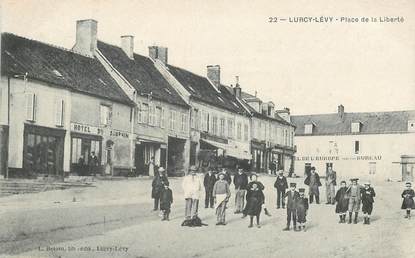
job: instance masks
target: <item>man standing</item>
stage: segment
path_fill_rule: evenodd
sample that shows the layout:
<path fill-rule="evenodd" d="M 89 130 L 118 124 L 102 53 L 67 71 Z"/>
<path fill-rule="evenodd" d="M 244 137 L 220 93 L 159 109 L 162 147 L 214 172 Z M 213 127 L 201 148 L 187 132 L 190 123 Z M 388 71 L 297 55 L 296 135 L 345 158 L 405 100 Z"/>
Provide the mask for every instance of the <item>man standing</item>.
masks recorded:
<path fill-rule="evenodd" d="M 233 213 L 237 214 L 242 212 L 244 208 L 244 205 L 245 195 L 248 183 L 248 176 L 243 172 L 242 168 L 238 168 L 238 172 L 234 177 L 233 183 L 234 181 L 236 195 L 235 196 L 235 212 Z"/>
<path fill-rule="evenodd" d="M 226 205 L 231 195 L 230 189 L 229 185 L 227 181 L 225 181 L 225 173 L 221 172 L 220 172 L 218 176 L 219 176 L 219 180 L 215 183 L 213 190 L 213 195 L 215 199 L 216 206 L 217 221 L 216 225 L 226 225 L 225 221 L 225 217 Z"/>
<path fill-rule="evenodd" d="M 296 190 L 296 183 L 290 183 L 290 190 L 286 193 L 284 197 L 287 198 L 287 224 L 286 228 L 282 229 L 285 231 L 289 231 L 290 230 L 291 218 L 293 222 L 293 228 L 296 232 L 297 231 L 296 224 L 297 220 L 296 213 L 296 207 L 297 201 L 299 198 L 299 194 Z"/>
<path fill-rule="evenodd" d="M 213 187 L 215 183 L 217 180 L 216 176 L 213 172 L 211 168 L 210 167 L 204 178 L 205 197 L 205 208 L 208 208 L 210 205 L 210 209 L 214 207 L 214 198 L 212 193 L 213 191 Z"/>
<path fill-rule="evenodd" d="M 280 169 L 279 174 L 274 184 L 274 186 L 277 190 L 277 209 L 279 209 L 281 204 L 283 209 L 285 208 L 285 200 L 284 196 L 286 191 L 288 187 L 287 179 L 286 178 L 283 174 L 283 170 L 281 170 Z"/>
<path fill-rule="evenodd" d="M 326 204 L 332 204 L 334 205 L 336 201 L 335 198 L 335 189 L 337 176 L 336 175 L 336 171 L 332 170 L 332 168 L 330 165 L 328 168 L 326 179 L 326 190 L 327 200 Z"/>
<path fill-rule="evenodd" d="M 96 175 L 98 168 L 99 164 L 98 157 L 96 156 L 94 151 L 92 151 L 91 154 L 89 161 L 90 174 L 94 176 L 96 176 Z"/>
<path fill-rule="evenodd" d="M 230 185 L 232 181 L 230 173 L 224 168 L 223 168 L 220 170 L 222 171 L 220 172 L 225 174 L 225 178 L 224 180 L 228 182 L 229 186 Z"/>
<path fill-rule="evenodd" d="M 313 201 L 313 200 L 314 195 L 316 199 L 316 203 L 319 204 L 320 203 L 319 194 L 319 187 L 322 186 L 321 181 L 320 183 L 320 178 L 318 174 L 315 170 L 315 167 L 311 167 L 310 171 L 311 171 L 310 175 L 305 179 L 304 184 L 309 186 L 309 191 L 310 201 L 309 199 L 310 205 Z"/>
<path fill-rule="evenodd" d="M 198 208 L 200 193 L 202 186 L 201 180 L 197 174 L 197 170 L 196 166 L 191 166 L 189 170 L 190 174 L 184 177 L 183 181 L 182 186 L 184 192 L 185 204 L 185 220 L 184 225 L 188 224 L 191 220 L 197 217 L 198 213 Z"/>

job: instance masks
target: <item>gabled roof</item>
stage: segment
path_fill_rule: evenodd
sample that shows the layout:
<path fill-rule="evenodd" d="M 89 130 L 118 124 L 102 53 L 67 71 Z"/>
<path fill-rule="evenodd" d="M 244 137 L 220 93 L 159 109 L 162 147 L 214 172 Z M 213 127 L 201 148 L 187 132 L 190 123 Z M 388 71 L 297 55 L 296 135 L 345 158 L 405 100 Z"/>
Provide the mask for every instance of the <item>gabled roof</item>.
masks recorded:
<path fill-rule="evenodd" d="M 221 85 L 221 87 L 217 91 L 208 79 L 202 76 L 193 73 L 184 69 L 180 68 L 171 65 L 167 65 L 168 69 L 173 76 L 182 84 L 191 95 L 191 97 L 197 100 L 205 103 L 211 105 L 228 110 L 232 112 L 241 113 L 239 114 L 245 113 L 245 109 L 236 99 L 231 93 L 226 90 L 225 86 Z"/>
<path fill-rule="evenodd" d="M 277 114 L 276 113 L 274 117 L 270 117 L 261 113 L 262 112 L 257 112 L 253 107 L 248 104 L 248 100 L 247 102 L 246 99 L 249 99 L 262 102 L 262 100 L 248 93 L 241 91 L 241 95 L 242 101 L 246 102 L 245 106 L 247 107 L 249 111 L 253 116 L 258 118 L 272 121 L 276 121 L 287 125 L 293 126 L 294 125 L 290 123 L 285 120 L 280 116 Z M 230 91 L 231 95 L 233 91 L 233 88 L 229 86 L 225 86 L 229 93 Z"/>
<path fill-rule="evenodd" d="M 136 54 L 134 54 L 134 60 L 130 59 L 120 47 L 108 44 L 98 40 L 98 48 L 105 57 L 111 64 L 136 90 L 140 94 L 149 94 L 151 91 L 153 98 L 173 104 L 184 106 L 188 106 L 177 92 L 167 81 L 157 69 L 150 58 Z"/>
<path fill-rule="evenodd" d="M 115 101 L 129 105 L 133 105 L 129 98 L 107 72 L 97 59 L 81 55 L 68 50 L 37 41 L 32 40 L 8 33 L 2 33 L 2 51 L 1 55 L 2 69 L 1 74 L 11 76 L 28 74 L 27 78 L 53 84 L 56 86 L 65 88 L 69 90 L 83 93 Z"/>
<path fill-rule="evenodd" d="M 415 110 L 410 110 L 408 111 L 376 112 L 358 113 L 344 113 L 343 118 L 337 113 L 331 114 L 305 115 L 291 116 L 291 120 L 296 126 L 296 135 L 304 135 L 304 130 L 305 124 L 315 123 L 312 135 L 334 135 L 357 134 L 355 133 L 351 133 L 351 124 L 354 122 L 361 122 L 361 130 L 358 134 L 374 134 L 389 133 L 408 132 L 408 120 L 411 120 L 415 119 Z"/>

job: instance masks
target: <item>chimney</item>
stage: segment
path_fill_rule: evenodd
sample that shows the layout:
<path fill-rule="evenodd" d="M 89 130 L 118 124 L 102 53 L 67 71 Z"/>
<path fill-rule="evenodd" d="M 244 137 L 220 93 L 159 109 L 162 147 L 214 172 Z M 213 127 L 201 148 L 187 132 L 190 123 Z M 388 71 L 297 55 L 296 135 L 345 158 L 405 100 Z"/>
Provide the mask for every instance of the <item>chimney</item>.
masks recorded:
<path fill-rule="evenodd" d="M 97 47 L 97 21 L 92 19 L 88 19 L 86 20 L 78 20 L 76 26 L 76 42 L 74 48 L 73 46 L 73 50 L 79 53 L 90 56 L 93 56 Z"/>
<path fill-rule="evenodd" d="M 241 98 L 241 88 L 239 84 L 239 76 L 236 76 L 236 83 L 234 88 L 233 89 L 234 96 L 239 99 Z"/>
<path fill-rule="evenodd" d="M 220 66 L 218 65 L 208 65 L 207 68 L 207 77 L 214 85 L 218 90 L 220 86 Z"/>
<path fill-rule="evenodd" d="M 134 59 L 134 36 L 130 35 L 123 35 L 125 36 L 121 36 L 121 47 L 122 49 L 125 53 L 130 59 Z"/>
<path fill-rule="evenodd" d="M 344 107 L 341 103 L 338 107 L 338 114 L 340 118 L 343 118 L 344 116 Z"/>
<path fill-rule="evenodd" d="M 167 47 L 155 46 L 149 46 L 149 57 L 154 60 L 158 60 L 162 62 L 165 66 L 167 64 L 168 60 L 168 49 Z"/>

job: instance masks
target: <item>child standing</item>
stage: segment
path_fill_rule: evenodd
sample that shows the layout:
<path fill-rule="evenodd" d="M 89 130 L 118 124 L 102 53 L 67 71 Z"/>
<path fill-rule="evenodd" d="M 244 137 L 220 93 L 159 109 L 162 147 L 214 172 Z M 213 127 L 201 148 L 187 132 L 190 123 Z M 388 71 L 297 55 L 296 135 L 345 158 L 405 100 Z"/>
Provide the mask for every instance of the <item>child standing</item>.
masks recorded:
<path fill-rule="evenodd" d="M 351 180 L 351 184 L 348 188 L 346 192 L 348 193 L 349 199 L 348 212 L 349 210 L 349 219 L 348 224 L 352 224 L 352 217 L 353 211 L 355 214 L 353 222 L 353 223 L 357 225 L 358 213 L 360 209 L 361 197 L 361 191 L 362 187 L 357 183 L 358 179 L 356 178 L 352 178 Z"/>
<path fill-rule="evenodd" d="M 228 183 L 229 182 L 225 180 L 226 174 L 223 172 L 218 173 L 219 179 L 214 185 L 213 190 L 213 195 L 215 199 L 215 205 L 216 209 L 217 221 L 216 225 L 226 225 L 225 221 L 225 217 L 226 205 L 231 195 L 230 188 Z"/>
<path fill-rule="evenodd" d="M 293 227 L 295 231 L 297 231 L 296 224 L 297 219 L 296 218 L 296 203 L 299 197 L 299 193 L 296 190 L 296 183 L 290 183 L 290 190 L 286 192 L 285 197 L 287 200 L 286 205 L 287 203 L 287 224 L 286 228 L 282 229 L 285 231 L 289 231 L 290 230 L 291 218 L 293 222 Z"/>
<path fill-rule="evenodd" d="M 253 217 L 256 216 L 257 227 L 260 228 L 259 219 L 260 219 L 260 215 L 265 198 L 263 193 L 261 189 L 259 188 L 257 183 L 253 183 L 251 187 L 252 188 L 249 188 L 246 196 L 247 202 L 245 210 L 246 210 L 246 214 L 250 216 L 250 221 L 249 228 L 253 228 Z"/>
<path fill-rule="evenodd" d="M 346 181 L 341 181 L 341 186 L 338 190 L 335 197 L 335 201 L 337 202 L 335 211 L 338 215 L 339 214 L 340 219 L 339 223 L 346 223 L 346 214 L 348 210 L 349 201 L 347 193 Z"/>
<path fill-rule="evenodd" d="M 164 187 L 162 190 L 160 194 L 160 210 L 161 210 L 163 215 L 162 220 L 162 221 L 166 220 L 169 221 L 169 216 L 171 209 L 171 205 L 173 202 L 173 196 L 172 191 L 169 187 L 169 183 L 167 182 L 164 183 Z"/>
<path fill-rule="evenodd" d="M 369 182 L 367 182 L 364 184 L 364 188 L 363 188 L 361 193 L 362 205 L 362 210 L 364 217 L 364 224 L 370 224 L 370 216 L 372 212 L 373 208 L 374 198 L 376 195 L 374 189 L 371 187 Z"/>
<path fill-rule="evenodd" d="M 401 209 L 406 209 L 406 213 L 405 218 L 410 219 L 411 215 L 411 209 L 415 209 L 415 203 L 413 199 L 415 195 L 415 193 L 413 189 L 411 187 L 411 183 L 409 182 L 406 183 L 406 188 L 401 195 L 403 199 L 403 203 L 402 204 Z"/>
<path fill-rule="evenodd" d="M 305 198 L 305 189 L 303 188 L 299 188 L 299 197 L 296 203 L 297 223 L 298 221 L 299 225 L 298 231 L 302 231 L 300 230 L 306 231 L 305 226 L 306 221 L 306 217 L 309 206 L 308 202 L 308 198 Z"/>

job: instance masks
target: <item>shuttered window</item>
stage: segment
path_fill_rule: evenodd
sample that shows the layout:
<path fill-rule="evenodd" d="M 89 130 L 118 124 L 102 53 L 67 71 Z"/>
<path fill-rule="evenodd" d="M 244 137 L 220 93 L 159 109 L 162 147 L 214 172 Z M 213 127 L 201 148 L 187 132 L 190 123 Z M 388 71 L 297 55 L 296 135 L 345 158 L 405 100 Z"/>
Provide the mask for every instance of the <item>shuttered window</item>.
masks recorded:
<path fill-rule="evenodd" d="M 56 126 L 63 126 L 64 124 L 64 100 L 59 98 L 57 99 L 55 99 L 55 122 Z"/>
<path fill-rule="evenodd" d="M 162 106 L 160 116 L 160 126 L 161 128 L 165 128 L 165 110 Z"/>
<path fill-rule="evenodd" d="M 33 93 L 27 93 L 25 97 L 26 97 L 26 120 L 31 121 L 35 121 L 36 119 L 36 112 L 37 102 L 36 95 Z"/>

